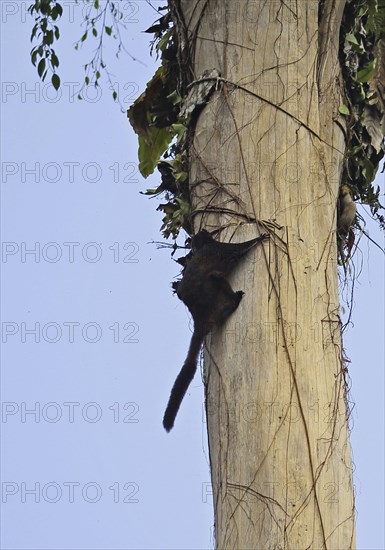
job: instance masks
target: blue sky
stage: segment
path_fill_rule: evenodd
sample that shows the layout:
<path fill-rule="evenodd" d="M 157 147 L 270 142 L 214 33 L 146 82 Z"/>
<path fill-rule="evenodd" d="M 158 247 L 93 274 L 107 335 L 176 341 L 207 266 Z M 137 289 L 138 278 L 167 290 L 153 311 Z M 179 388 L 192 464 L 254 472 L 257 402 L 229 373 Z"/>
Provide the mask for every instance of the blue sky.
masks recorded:
<path fill-rule="evenodd" d="M 91 45 L 76 53 L 72 45 L 81 35 L 81 8 L 72 2 L 62 2 L 67 9 L 60 23 L 62 36 L 57 49 L 61 63 L 62 92 L 57 96 L 49 86 L 40 82 L 29 60 L 32 21 L 25 10 L 30 3 L 1 1 L 2 12 L 2 150 L 2 312 L 3 338 L 1 383 L 2 397 L 2 548 L 7 549 L 204 549 L 213 547 L 213 521 L 201 378 L 197 375 L 188 392 L 173 432 L 167 436 L 160 423 L 172 384 L 184 360 L 191 332 L 188 311 L 171 293 L 170 282 L 180 272 L 167 250 L 158 250 L 152 241 L 160 241 L 161 214 L 155 211 L 155 202 L 138 193 L 158 183 L 156 175 L 144 181 L 137 171 L 137 139 L 105 85 L 97 97 L 90 93 L 81 103 L 72 94 L 84 77 L 81 65 L 91 57 Z M 358 516 L 358 547 L 363 550 L 384 548 L 383 520 L 384 404 L 384 262 L 382 253 L 362 238 L 356 261 L 357 271 L 361 271 L 354 290 L 353 324 L 345 334 L 345 349 L 350 359 L 351 397 L 354 402 L 352 436 Z M 124 108 L 128 108 L 154 72 L 155 62 L 149 56 L 149 35 L 142 33 L 157 17 L 146 2 L 122 2 L 127 26 L 125 45 L 145 66 L 123 55 L 116 62 L 113 42 L 106 56 L 119 88 Z M 382 237 L 375 225 L 368 225 L 371 236 L 381 241 Z M 383 186 L 383 174 L 377 180 Z"/>

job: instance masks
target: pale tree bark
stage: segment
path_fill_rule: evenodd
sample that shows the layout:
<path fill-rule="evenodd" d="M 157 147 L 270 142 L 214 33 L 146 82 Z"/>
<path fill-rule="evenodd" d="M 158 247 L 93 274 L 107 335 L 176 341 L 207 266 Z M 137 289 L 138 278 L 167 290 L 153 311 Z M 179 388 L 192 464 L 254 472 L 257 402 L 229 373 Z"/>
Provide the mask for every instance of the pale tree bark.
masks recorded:
<path fill-rule="evenodd" d="M 181 0 L 176 11 L 187 28 L 183 46 L 188 42 L 192 57 L 192 67 L 196 80 L 206 70 L 217 69 L 220 74 L 216 91 L 199 117 L 190 150 L 190 176 L 195 230 L 225 228 L 220 239 L 244 240 L 258 235 L 256 220 L 267 223 L 274 235 L 242 263 L 230 282 L 234 289 L 245 290 L 244 300 L 222 329 L 214 331 L 206 340 L 205 367 L 208 429 L 214 499 L 216 548 L 259 549 L 354 549 L 354 503 L 345 378 L 339 309 L 336 251 L 336 208 L 344 147 L 343 122 L 338 113 L 341 77 L 338 61 L 338 40 L 344 1 L 325 0 L 320 11 L 319 1 L 264 1 Z"/>

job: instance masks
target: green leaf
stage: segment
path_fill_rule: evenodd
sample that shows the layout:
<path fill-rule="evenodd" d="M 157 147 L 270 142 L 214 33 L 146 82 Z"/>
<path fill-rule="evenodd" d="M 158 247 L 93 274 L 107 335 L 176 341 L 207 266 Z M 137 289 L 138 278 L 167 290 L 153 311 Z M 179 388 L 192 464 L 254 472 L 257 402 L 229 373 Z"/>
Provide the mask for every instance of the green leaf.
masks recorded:
<path fill-rule="evenodd" d="M 346 105 L 342 104 L 339 107 L 339 112 L 344 115 L 350 115 L 350 113 L 349 109 Z"/>
<path fill-rule="evenodd" d="M 99 8 L 99 0 L 95 0 L 94 3 L 94 7 L 97 11 Z"/>
<path fill-rule="evenodd" d="M 33 49 L 31 52 L 31 60 L 33 65 L 36 66 L 38 51 L 37 49 Z"/>
<path fill-rule="evenodd" d="M 369 81 L 372 77 L 375 71 L 376 67 L 376 59 L 373 59 L 365 68 L 357 72 L 357 81 L 361 83 L 365 83 Z"/>
<path fill-rule="evenodd" d="M 81 38 L 81 42 L 84 42 L 87 38 L 87 32 L 85 32 Z"/>
<path fill-rule="evenodd" d="M 353 34 L 348 33 L 345 38 L 347 41 L 358 46 L 360 45 L 356 38 Z"/>
<path fill-rule="evenodd" d="M 181 171 L 183 172 L 178 172 L 174 174 L 175 180 L 178 182 L 182 183 L 186 181 L 187 181 L 188 175 L 188 174 L 189 173 Z"/>
<path fill-rule="evenodd" d="M 185 125 L 178 123 L 174 123 L 176 124 L 172 124 L 172 127 L 176 134 L 177 134 L 177 139 L 179 143 L 180 141 L 184 135 L 186 130 L 187 130 L 186 126 L 183 126 Z"/>
<path fill-rule="evenodd" d="M 147 136 L 148 127 L 150 122 L 150 113 L 153 105 L 159 103 L 159 97 L 164 88 L 163 80 L 166 70 L 164 66 L 159 66 L 152 79 L 147 84 L 146 89 L 135 101 L 128 110 L 127 112 L 131 125 L 136 133 L 140 136 Z"/>
<path fill-rule="evenodd" d="M 100 77 L 101 75 L 99 71 L 96 71 L 95 76 L 97 80 L 101 78 Z"/>
<path fill-rule="evenodd" d="M 139 169 L 142 175 L 146 178 L 151 174 L 152 174 L 161 156 L 166 150 L 174 136 L 173 132 L 171 132 L 169 128 L 163 128 L 149 127 L 147 133 L 146 137 L 139 137 L 139 149 L 138 153 L 139 161 Z"/>
<path fill-rule="evenodd" d="M 38 74 L 42 79 L 42 76 L 44 72 L 46 66 L 46 62 L 44 58 L 42 59 L 41 59 L 38 65 L 37 71 L 38 69 Z"/>
<path fill-rule="evenodd" d="M 97 29 L 94 27 L 93 26 L 92 32 L 94 37 L 97 37 Z"/>
<path fill-rule="evenodd" d="M 46 2 L 41 2 L 39 8 L 40 6 L 40 12 L 44 15 L 46 15 L 50 9 L 50 8 L 49 4 L 45 3 Z"/>
<path fill-rule="evenodd" d="M 30 40 L 32 41 L 34 38 L 38 29 L 38 25 L 36 24 L 35 24 L 32 30 L 31 36 Z"/>
<path fill-rule="evenodd" d="M 157 32 L 160 32 L 164 30 L 164 27 L 160 24 L 159 23 L 153 25 L 144 31 L 142 32 L 146 33 L 150 33 L 153 34 Z"/>
<path fill-rule="evenodd" d="M 55 20 L 59 17 L 61 16 L 62 12 L 63 11 L 61 6 L 58 4 L 57 4 L 52 8 L 51 12 L 51 16 L 53 20 Z"/>
<path fill-rule="evenodd" d="M 105 31 L 107 34 L 107 35 L 111 36 L 112 32 L 112 28 L 107 26 L 105 26 Z"/>
<path fill-rule="evenodd" d="M 53 52 L 52 51 L 51 58 L 51 62 L 54 68 L 55 67 L 59 67 L 59 60 L 55 53 Z"/>
<path fill-rule="evenodd" d="M 167 96 L 167 99 L 174 105 L 181 103 L 182 99 L 182 98 L 176 90 L 175 89 L 172 93 Z"/>
<path fill-rule="evenodd" d="M 164 35 L 158 43 L 156 47 L 156 49 L 159 53 L 159 51 L 164 51 L 164 50 L 167 46 L 169 40 L 172 35 L 174 29 L 172 28 L 170 28 Z"/>
<path fill-rule="evenodd" d="M 186 215 L 188 214 L 190 210 L 190 206 L 189 203 L 180 198 L 176 197 L 175 199 L 177 203 L 178 203 L 180 207 L 180 212 L 183 214 L 181 215 Z"/>
<path fill-rule="evenodd" d="M 368 183 L 372 182 L 375 176 L 376 172 L 376 167 L 371 163 L 369 159 L 365 158 L 363 164 L 363 168 L 362 172 Z"/>
<path fill-rule="evenodd" d="M 49 45 L 53 44 L 54 40 L 54 34 L 52 30 L 48 30 L 43 40 L 43 43 Z"/>
<path fill-rule="evenodd" d="M 162 189 L 158 187 L 159 188 L 154 189 L 154 188 L 147 189 L 145 192 L 141 192 L 140 190 L 140 194 L 149 195 L 155 195 L 160 193 L 161 191 L 162 193 Z"/>
<path fill-rule="evenodd" d="M 357 154 L 358 153 L 363 153 L 363 145 L 361 144 L 351 148 L 349 152 L 349 156 L 353 156 Z"/>
<path fill-rule="evenodd" d="M 85 84 L 88 86 L 90 82 L 90 79 L 87 75 L 85 78 Z"/>
<path fill-rule="evenodd" d="M 53 87 L 57 90 L 60 88 L 60 77 L 55 73 L 54 72 L 51 79 Z"/>
<path fill-rule="evenodd" d="M 117 92 L 115 91 L 114 90 L 112 96 L 114 101 L 116 101 L 118 96 Z"/>

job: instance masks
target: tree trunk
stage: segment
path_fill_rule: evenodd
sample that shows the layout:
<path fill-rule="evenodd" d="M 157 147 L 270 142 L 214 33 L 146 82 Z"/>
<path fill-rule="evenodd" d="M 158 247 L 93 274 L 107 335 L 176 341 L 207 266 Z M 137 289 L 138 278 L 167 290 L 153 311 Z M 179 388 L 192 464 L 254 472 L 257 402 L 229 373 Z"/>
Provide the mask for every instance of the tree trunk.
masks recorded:
<path fill-rule="evenodd" d="M 247 240 L 266 230 L 254 222 L 261 222 L 272 231 L 271 240 L 248 255 L 231 279 L 232 287 L 246 291 L 242 303 L 225 325 L 206 338 L 206 404 L 215 514 L 216 547 L 222 549 L 346 549 L 355 547 L 353 491 L 345 375 L 339 311 L 336 247 L 336 208 L 344 149 L 343 122 L 338 112 L 341 76 L 338 61 L 338 39 L 344 1 L 324 0 L 320 15 L 318 1 L 299 2 L 263 1 L 182 0 L 173 6 L 186 26 L 193 71 L 197 80 L 205 70 L 217 69 L 221 75 L 216 90 L 198 119 L 190 149 L 190 174 L 194 228 L 222 228 L 221 240 Z"/>

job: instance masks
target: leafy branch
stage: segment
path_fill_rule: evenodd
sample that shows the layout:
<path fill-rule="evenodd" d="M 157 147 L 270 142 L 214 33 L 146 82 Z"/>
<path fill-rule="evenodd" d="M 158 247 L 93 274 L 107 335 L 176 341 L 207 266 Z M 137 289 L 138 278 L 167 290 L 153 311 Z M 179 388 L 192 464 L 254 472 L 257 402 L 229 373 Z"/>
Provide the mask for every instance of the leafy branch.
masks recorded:
<path fill-rule="evenodd" d="M 82 99 L 81 91 L 89 85 L 98 86 L 103 73 L 106 75 L 108 83 L 112 91 L 113 100 L 118 102 L 118 93 L 115 87 L 111 73 L 107 70 L 107 65 L 103 58 L 105 37 L 110 37 L 117 41 L 116 58 L 123 50 L 132 60 L 143 64 L 126 49 L 122 40 L 121 29 L 126 29 L 123 19 L 123 13 L 120 9 L 120 1 L 104 0 L 102 4 L 99 0 L 81 0 L 84 5 L 85 9 L 84 22 L 84 32 L 74 46 L 77 51 L 85 43 L 87 39 L 92 38 L 98 42 L 91 60 L 84 65 L 85 76 L 83 84 L 78 93 L 78 99 Z M 60 86 L 60 79 L 55 70 L 59 65 L 59 60 L 52 46 L 54 39 L 58 40 L 60 36 L 59 27 L 54 23 L 63 13 L 63 9 L 57 0 L 35 0 L 28 10 L 32 15 L 36 14 L 35 23 L 31 36 L 31 41 L 40 37 L 40 42 L 31 52 L 32 63 L 37 66 L 38 76 L 44 81 L 48 71 L 52 72 L 52 83 L 57 91 Z M 80 0 L 75 0 L 78 4 Z"/>
<path fill-rule="evenodd" d="M 187 233 L 191 233 L 188 170 L 188 160 L 186 152 L 188 121 L 181 116 L 182 99 L 186 93 L 185 85 L 182 81 L 177 60 L 177 38 L 170 11 L 168 11 L 144 32 L 155 34 L 151 49 L 161 60 L 161 64 L 147 85 L 145 90 L 136 100 L 128 111 L 128 118 L 134 130 L 138 136 L 139 148 L 138 152 L 140 173 L 146 178 L 157 168 L 161 175 L 161 183 L 156 189 L 147 189 L 145 194 L 151 196 L 162 196 L 165 200 L 156 209 L 164 213 L 161 230 L 165 238 L 177 238 L 181 228 L 185 229 Z"/>
<path fill-rule="evenodd" d="M 385 154 L 384 132 L 385 124 L 385 0 L 348 0 L 346 6 L 342 23 L 341 34 L 340 58 L 344 81 L 346 104 L 340 107 L 340 112 L 347 117 L 347 152 L 343 178 L 344 183 L 348 183 L 354 194 L 364 204 L 368 205 L 381 227 L 385 230 L 385 217 L 378 212 L 385 207 L 379 201 L 380 188 L 372 185 L 380 163 Z"/>
<path fill-rule="evenodd" d="M 60 3 L 55 0 L 37 0 L 27 9 L 32 16 L 36 13 L 35 22 L 31 35 L 31 42 L 35 39 L 40 39 L 40 44 L 31 50 L 31 60 L 34 66 L 37 66 L 37 71 L 40 78 L 44 81 L 49 71 L 52 73 L 51 80 L 52 84 L 57 91 L 60 86 L 60 78 L 56 71 L 59 66 L 59 60 L 53 47 L 54 41 L 59 39 L 60 35 L 59 27 L 55 23 L 62 15 L 63 9 Z"/>
<path fill-rule="evenodd" d="M 90 36 L 99 41 L 93 57 L 88 63 L 84 65 L 85 75 L 84 82 L 78 94 L 78 99 L 82 99 L 81 92 L 85 87 L 90 85 L 99 86 L 99 81 L 104 71 L 111 89 L 113 90 L 112 95 L 114 101 L 118 101 L 118 92 L 116 91 L 112 77 L 103 58 L 104 46 L 104 40 L 106 36 L 112 38 L 118 42 L 116 57 L 118 57 L 123 50 L 133 61 L 141 62 L 129 53 L 125 47 L 121 35 L 121 28 L 126 29 L 123 19 L 123 14 L 119 8 L 119 3 L 111 0 L 106 0 L 102 9 L 99 0 L 83 0 L 84 3 L 88 5 L 84 18 L 85 30 L 82 36 L 75 44 L 75 48 L 77 51 Z"/>

